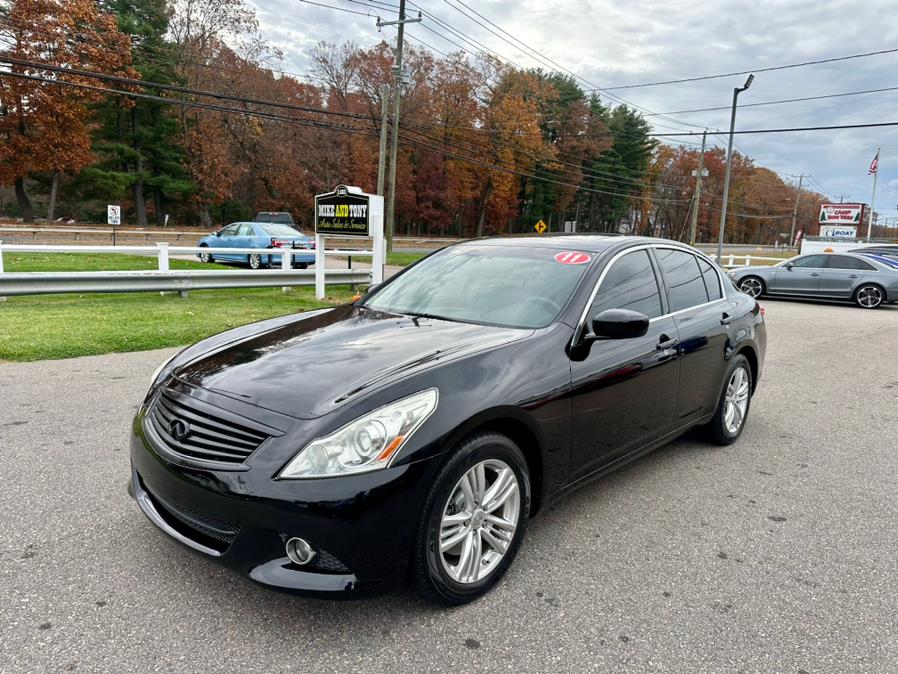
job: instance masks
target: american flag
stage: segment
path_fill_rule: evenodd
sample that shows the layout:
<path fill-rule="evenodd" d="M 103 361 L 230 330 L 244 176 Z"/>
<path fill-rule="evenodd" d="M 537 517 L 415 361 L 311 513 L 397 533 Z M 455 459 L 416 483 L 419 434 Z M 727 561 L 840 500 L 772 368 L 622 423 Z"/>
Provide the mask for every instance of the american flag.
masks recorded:
<path fill-rule="evenodd" d="M 879 150 L 878 150 L 872 161 L 870 166 L 868 170 L 868 175 L 872 175 L 877 173 L 878 168 L 879 156 Z"/>

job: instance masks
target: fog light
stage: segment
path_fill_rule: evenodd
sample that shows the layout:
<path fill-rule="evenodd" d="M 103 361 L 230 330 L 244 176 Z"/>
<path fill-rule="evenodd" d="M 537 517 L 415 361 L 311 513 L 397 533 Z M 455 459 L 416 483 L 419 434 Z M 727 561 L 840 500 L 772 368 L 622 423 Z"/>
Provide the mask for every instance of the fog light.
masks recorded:
<path fill-rule="evenodd" d="M 286 553 L 291 561 L 298 565 L 305 565 L 312 561 L 316 554 L 309 543 L 303 539 L 296 537 L 289 539 L 286 543 Z"/>

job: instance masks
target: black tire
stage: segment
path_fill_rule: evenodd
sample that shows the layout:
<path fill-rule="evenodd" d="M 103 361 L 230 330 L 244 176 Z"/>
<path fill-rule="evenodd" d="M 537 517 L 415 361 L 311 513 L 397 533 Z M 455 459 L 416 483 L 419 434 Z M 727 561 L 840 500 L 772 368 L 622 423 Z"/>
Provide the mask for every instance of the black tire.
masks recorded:
<path fill-rule="evenodd" d="M 437 476 L 425 502 L 417 530 L 412 563 L 412 572 L 416 589 L 426 600 L 447 605 L 459 605 L 472 601 L 489 591 L 503 576 L 513 561 L 525 534 L 531 500 L 529 471 L 523 454 L 516 444 L 504 435 L 490 432 L 473 435 L 466 439 L 452 452 Z M 453 579 L 443 566 L 442 555 L 438 548 L 441 520 L 460 479 L 477 464 L 487 460 L 498 460 L 511 468 L 517 481 L 520 498 L 516 527 L 504 555 L 497 561 L 494 569 L 477 582 L 461 583 Z"/>
<path fill-rule="evenodd" d="M 308 263 L 298 263 L 296 266 L 297 269 L 304 270 L 308 268 Z"/>
<path fill-rule="evenodd" d="M 250 268 L 256 270 L 263 268 L 262 256 L 259 254 L 251 254 L 247 256 L 247 261 Z"/>
<path fill-rule="evenodd" d="M 198 256 L 201 262 L 207 264 L 214 262 L 214 258 L 211 253 L 205 252 L 201 252 Z"/>
<path fill-rule="evenodd" d="M 729 445 L 736 441 L 742 433 L 750 411 L 753 387 L 752 369 L 746 357 L 740 354 L 732 359 L 725 375 L 715 415 L 706 426 L 706 434 L 712 442 L 721 445 Z M 748 393 L 745 409 L 738 427 L 735 432 L 728 427 L 726 421 L 728 390 L 730 383 L 736 372 L 740 368 L 744 370 L 748 388 Z"/>
<path fill-rule="evenodd" d="M 856 290 L 853 298 L 857 306 L 864 309 L 875 309 L 880 307 L 885 301 L 885 294 L 880 286 L 873 284 L 864 284 Z"/>
<path fill-rule="evenodd" d="M 738 286 L 740 291 L 755 299 L 766 293 L 766 286 L 763 280 L 756 276 L 747 276 L 740 280 Z"/>

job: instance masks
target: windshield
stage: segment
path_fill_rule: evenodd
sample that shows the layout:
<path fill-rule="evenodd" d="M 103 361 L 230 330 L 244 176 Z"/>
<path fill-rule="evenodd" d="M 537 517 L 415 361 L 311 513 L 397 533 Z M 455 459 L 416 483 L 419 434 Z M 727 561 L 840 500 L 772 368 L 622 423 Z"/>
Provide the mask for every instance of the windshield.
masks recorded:
<path fill-rule="evenodd" d="M 387 284 L 362 305 L 383 312 L 428 316 L 443 319 L 521 328 L 536 328 L 548 326 L 560 314 L 595 255 L 573 251 L 559 251 L 554 249 L 464 245 L 451 247 L 433 254 Z"/>
<path fill-rule="evenodd" d="M 269 236 L 280 236 L 293 237 L 302 236 L 302 233 L 293 227 L 284 224 L 270 223 L 267 223 L 259 225 Z"/>

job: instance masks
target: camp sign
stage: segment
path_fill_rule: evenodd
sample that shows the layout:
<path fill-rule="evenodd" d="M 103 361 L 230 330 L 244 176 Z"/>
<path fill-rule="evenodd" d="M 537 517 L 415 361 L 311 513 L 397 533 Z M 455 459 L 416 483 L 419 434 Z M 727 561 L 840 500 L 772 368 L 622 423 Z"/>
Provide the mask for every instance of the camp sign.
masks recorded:
<path fill-rule="evenodd" d="M 340 185 L 331 193 L 315 196 L 315 230 L 317 234 L 348 236 L 369 236 L 369 196 L 352 192 L 344 185 Z"/>

